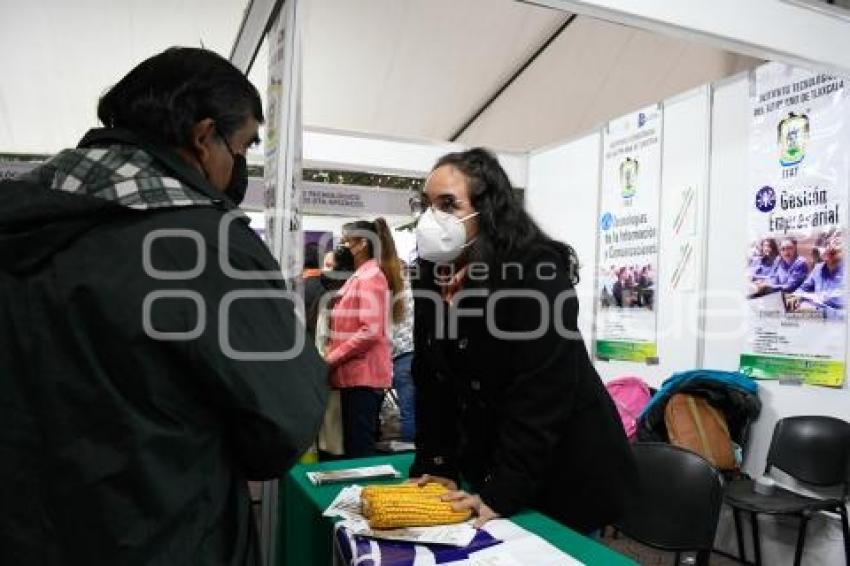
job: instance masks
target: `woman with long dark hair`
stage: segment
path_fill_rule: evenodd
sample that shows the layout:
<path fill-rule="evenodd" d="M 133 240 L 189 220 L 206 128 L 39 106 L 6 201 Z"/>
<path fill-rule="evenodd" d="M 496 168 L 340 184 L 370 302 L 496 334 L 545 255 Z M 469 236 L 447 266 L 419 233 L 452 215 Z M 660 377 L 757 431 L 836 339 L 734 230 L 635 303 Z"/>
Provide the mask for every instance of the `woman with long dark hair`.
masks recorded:
<path fill-rule="evenodd" d="M 775 238 L 763 238 L 759 243 L 759 254 L 751 259 L 750 266 L 750 273 L 752 281 L 762 281 L 772 274 L 776 261 L 779 256 L 779 247 Z"/>
<path fill-rule="evenodd" d="M 385 220 L 378 217 L 374 222 L 362 220 L 343 225 L 342 247 L 338 250 L 341 262 L 351 260 L 355 268 L 354 273 L 339 291 L 339 299 L 331 313 L 331 334 L 325 358 L 331 369 L 331 386 L 340 391 L 345 456 L 350 458 L 368 456 L 374 453 L 379 425 L 379 413 L 385 390 L 392 386 L 392 369 L 387 315 L 392 311 L 392 321 L 400 320 L 404 306 L 400 301 L 392 301 L 392 297 L 401 292 L 403 284 L 400 267 L 393 239 Z"/>
<path fill-rule="evenodd" d="M 616 409 L 590 361 L 577 327 L 578 302 L 573 289 L 578 280 L 578 260 L 572 247 L 552 240 L 538 228 L 514 195 L 507 176 L 491 152 L 479 148 L 446 155 L 437 162 L 425 185 L 417 228 L 418 276 L 415 280 L 415 342 L 413 374 L 416 387 L 417 453 L 409 474 L 420 482 L 437 481 L 455 490 L 446 497 L 458 508 L 472 509 L 478 516 L 478 525 L 496 516 L 509 516 L 526 507 L 534 508 L 581 532 L 589 533 L 617 519 L 635 479 L 635 467 Z M 460 479 L 470 484 L 470 492 L 457 491 Z"/>

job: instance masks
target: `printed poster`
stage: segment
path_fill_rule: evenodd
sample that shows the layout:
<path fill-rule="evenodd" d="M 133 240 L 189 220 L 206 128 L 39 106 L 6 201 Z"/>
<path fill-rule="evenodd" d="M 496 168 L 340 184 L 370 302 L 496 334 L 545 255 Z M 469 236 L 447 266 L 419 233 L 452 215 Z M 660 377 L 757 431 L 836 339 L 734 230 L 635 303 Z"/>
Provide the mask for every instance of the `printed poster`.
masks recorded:
<path fill-rule="evenodd" d="M 266 223 L 265 235 L 273 256 L 279 261 L 285 278 L 293 282 L 300 275 L 303 263 L 303 244 L 301 227 L 302 203 L 301 47 L 298 2 L 287 2 L 274 22 L 268 34 L 270 44 L 268 78 L 268 99 L 266 109 L 265 173 L 264 184 Z"/>
<path fill-rule="evenodd" d="M 758 379 L 794 379 L 809 384 L 840 387 L 844 382 L 846 330 L 845 309 L 845 267 L 843 259 L 843 241 L 846 222 L 848 159 L 848 103 L 843 79 L 772 62 L 757 69 L 751 77 L 751 118 L 748 186 L 749 200 L 748 225 L 749 239 L 746 250 L 747 342 L 739 363 L 742 372 Z"/>
<path fill-rule="evenodd" d="M 264 146 L 265 152 L 264 183 L 265 236 L 266 242 L 275 258 L 279 258 L 280 227 L 279 220 L 282 216 L 283 199 L 278 190 L 280 129 L 282 125 L 281 108 L 283 104 L 283 73 L 285 42 L 285 30 L 280 15 L 275 21 L 268 35 L 269 42 L 267 103 L 265 109 L 266 118 Z M 281 209 L 277 209 L 280 203 Z"/>
<path fill-rule="evenodd" d="M 603 167 L 600 199 L 598 285 L 595 333 L 595 354 L 598 359 L 658 363 L 656 327 L 658 264 L 658 238 L 661 166 L 662 112 L 658 106 L 652 106 L 609 123 L 603 134 Z"/>

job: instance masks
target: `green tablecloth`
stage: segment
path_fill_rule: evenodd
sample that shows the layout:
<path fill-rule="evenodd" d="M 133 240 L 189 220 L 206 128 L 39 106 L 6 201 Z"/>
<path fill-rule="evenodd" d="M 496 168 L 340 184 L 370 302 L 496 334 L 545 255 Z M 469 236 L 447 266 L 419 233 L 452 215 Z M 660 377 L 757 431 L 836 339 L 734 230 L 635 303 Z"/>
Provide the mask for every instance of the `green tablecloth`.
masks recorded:
<path fill-rule="evenodd" d="M 284 566 L 327 566 L 332 565 L 333 519 L 322 517 L 322 513 L 346 484 L 315 486 L 307 479 L 305 471 L 330 470 L 381 464 L 391 464 L 405 476 L 412 459 L 412 454 L 400 454 L 365 459 L 338 461 L 296 466 L 281 479 L 279 491 L 278 562 Z M 636 566 L 635 562 L 586 537 L 579 534 L 539 513 L 526 511 L 511 517 L 512 521 L 527 530 L 536 534 L 564 552 L 589 565 L 622 566 Z M 376 483 L 393 483 L 399 480 L 386 480 L 375 482 L 357 482 L 361 484 Z"/>

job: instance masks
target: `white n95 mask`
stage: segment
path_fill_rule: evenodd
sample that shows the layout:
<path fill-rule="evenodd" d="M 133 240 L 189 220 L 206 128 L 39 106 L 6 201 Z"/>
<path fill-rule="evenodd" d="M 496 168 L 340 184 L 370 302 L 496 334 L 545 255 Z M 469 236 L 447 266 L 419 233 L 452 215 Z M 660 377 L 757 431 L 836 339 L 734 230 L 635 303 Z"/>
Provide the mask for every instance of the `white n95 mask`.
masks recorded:
<path fill-rule="evenodd" d="M 431 207 L 424 212 L 419 219 L 416 229 L 418 256 L 430 262 L 441 263 L 451 262 L 459 256 L 467 245 L 466 236 L 465 221 L 476 216 L 478 211 L 460 219 L 449 213 L 435 209 Z"/>

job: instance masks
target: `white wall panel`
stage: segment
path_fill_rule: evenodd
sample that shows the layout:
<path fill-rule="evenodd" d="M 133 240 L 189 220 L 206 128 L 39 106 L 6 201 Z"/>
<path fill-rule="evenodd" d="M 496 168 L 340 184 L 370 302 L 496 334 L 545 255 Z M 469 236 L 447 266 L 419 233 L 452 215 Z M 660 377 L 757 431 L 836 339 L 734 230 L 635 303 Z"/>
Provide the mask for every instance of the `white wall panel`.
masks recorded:
<path fill-rule="evenodd" d="M 697 212 L 703 209 L 706 189 L 709 96 L 707 88 L 701 88 L 668 101 L 664 106 L 664 135 L 662 143 L 662 165 L 661 218 L 659 228 L 659 254 L 657 314 L 659 365 L 654 366 L 622 361 L 596 362 L 597 369 L 605 379 L 626 374 L 641 376 L 656 387 L 673 372 L 696 366 L 699 352 L 698 323 L 700 267 L 702 262 L 701 248 L 703 224 L 698 221 L 693 238 L 692 273 L 694 284 L 691 288 L 673 290 L 670 284 L 671 268 L 678 253 L 677 240 L 673 238 L 674 210 L 683 189 L 692 186 L 697 190 Z M 580 325 L 588 350 L 591 344 L 593 313 L 593 289 L 595 274 L 599 180 L 600 133 L 594 133 L 574 141 L 540 152 L 532 153 L 529 159 L 529 189 L 526 196 L 528 210 L 549 234 L 576 247 L 582 264 L 581 282 L 577 289 L 580 299 Z"/>
<path fill-rule="evenodd" d="M 529 156 L 529 186 L 525 198 L 527 210 L 546 232 L 555 239 L 570 244 L 576 251 L 581 265 L 580 274 L 581 280 L 576 290 L 580 302 L 579 328 L 589 350 L 592 338 L 594 269 L 596 249 L 596 215 L 599 180 L 599 154 L 600 134 L 597 132 L 560 146 Z"/>

